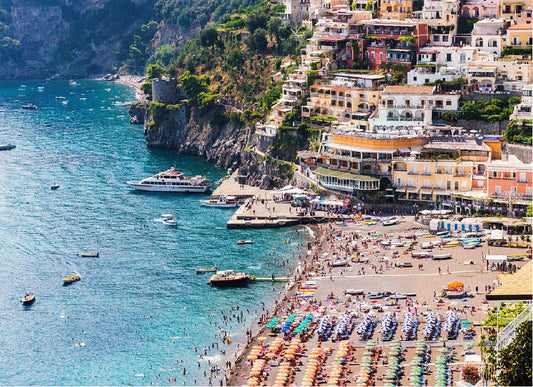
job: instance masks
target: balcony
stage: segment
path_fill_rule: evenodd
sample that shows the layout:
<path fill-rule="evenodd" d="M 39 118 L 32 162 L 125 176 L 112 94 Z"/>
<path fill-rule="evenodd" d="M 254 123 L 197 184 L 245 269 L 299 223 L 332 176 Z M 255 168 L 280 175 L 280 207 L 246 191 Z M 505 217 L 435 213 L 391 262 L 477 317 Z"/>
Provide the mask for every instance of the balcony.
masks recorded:
<path fill-rule="evenodd" d="M 526 179 L 519 179 L 518 178 L 517 183 L 527 184 L 530 182 Z"/>

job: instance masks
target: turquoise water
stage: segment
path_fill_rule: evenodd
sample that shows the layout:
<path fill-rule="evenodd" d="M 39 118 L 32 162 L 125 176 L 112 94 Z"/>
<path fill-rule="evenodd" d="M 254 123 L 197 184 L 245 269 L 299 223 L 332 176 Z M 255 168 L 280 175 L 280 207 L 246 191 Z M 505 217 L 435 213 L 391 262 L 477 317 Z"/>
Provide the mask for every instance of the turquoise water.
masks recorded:
<path fill-rule="evenodd" d="M 202 374 L 208 365 L 204 358 L 198 367 L 199 353 L 214 341 L 222 311 L 227 312 L 238 304 L 248 321 L 237 327 L 233 318 L 229 332 L 235 340 L 261 308 L 261 300 L 271 305 L 282 284 L 256 283 L 244 289 L 215 289 L 205 284 L 208 275 L 195 275 L 194 268 L 214 265 L 251 272 L 259 276 L 284 275 L 294 263 L 305 232 L 294 229 L 272 230 L 226 230 L 225 225 L 233 211 L 201 207 L 197 201 L 208 196 L 138 193 L 125 184 L 126 180 L 143 178 L 173 166 L 187 174 L 204 174 L 217 181 L 226 172 L 200 158 L 146 148 L 141 127 L 128 124 L 127 107 L 113 104 L 133 99 L 133 92 L 122 86 L 96 81 L 83 81 L 74 86 L 65 81 L 0 82 L 0 143 L 16 143 L 17 149 L 0 152 L 0 385 L 129 385 L 166 384 L 207 384 Z M 156 220 L 166 212 L 173 212 L 179 223 L 177 228 L 166 227 Z M 25 291 L 36 293 L 36 302 L 30 308 L 24 309 L 19 301 Z M 83 280 L 63 288 L 61 277 L 78 273 Z M 83 251 L 100 251 L 100 258 L 83 258 L 77 255 Z M 255 239 L 255 245 L 237 246 L 238 239 Z M 23 110 L 19 107 L 30 102 L 40 107 L 33 111 Z M 217 348 L 208 351 L 209 359 L 221 360 Z M 290 265 L 277 265 L 281 257 L 289 259 Z M 62 186 L 56 191 L 49 189 L 54 180 Z M 219 349 L 225 347 L 218 338 Z"/>

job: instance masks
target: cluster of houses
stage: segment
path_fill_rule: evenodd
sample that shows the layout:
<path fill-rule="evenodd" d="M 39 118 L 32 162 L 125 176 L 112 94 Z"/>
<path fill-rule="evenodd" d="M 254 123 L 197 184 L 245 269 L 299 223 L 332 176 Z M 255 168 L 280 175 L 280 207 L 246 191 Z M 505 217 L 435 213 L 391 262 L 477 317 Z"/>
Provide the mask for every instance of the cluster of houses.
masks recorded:
<path fill-rule="evenodd" d="M 375 197 L 396 202 L 414 202 L 464 213 L 483 211 L 518 216 L 524 215 L 532 199 L 532 174 L 531 151 L 518 153 L 507 144 L 501 133 L 481 134 L 482 130 L 469 130 L 443 123 L 443 119 L 461 111 L 461 104 L 468 100 L 522 96 L 522 102 L 514 107 L 512 119 L 531 120 L 533 96 L 531 53 L 533 38 L 531 19 L 532 0 L 425 0 L 419 9 L 414 9 L 412 0 L 285 0 L 283 19 L 295 29 L 303 26 L 314 31 L 302 53 L 298 68 L 288 75 L 276 74 L 277 79 L 283 80 L 282 97 L 274 106 L 266 121 L 255 127 L 259 148 L 266 151 L 282 127 L 304 122 L 320 131 L 320 147 L 317 152 L 306 152 L 302 158 L 305 174 L 325 188 L 362 197 Z M 297 122 L 288 122 L 296 111 L 300 114 Z"/>

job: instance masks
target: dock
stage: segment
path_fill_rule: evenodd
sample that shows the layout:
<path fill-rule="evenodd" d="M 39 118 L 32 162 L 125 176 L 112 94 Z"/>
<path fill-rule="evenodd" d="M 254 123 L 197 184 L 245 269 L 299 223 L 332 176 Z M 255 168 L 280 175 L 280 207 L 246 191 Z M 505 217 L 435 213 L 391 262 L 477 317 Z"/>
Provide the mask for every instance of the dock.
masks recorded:
<path fill-rule="evenodd" d="M 227 229 L 249 229 L 276 228 L 307 224 L 314 224 L 337 220 L 339 219 L 338 215 L 325 212 L 326 211 L 316 211 L 313 215 L 302 211 L 301 207 L 294 207 L 287 201 L 280 201 L 278 200 L 282 195 L 275 190 L 267 190 L 239 183 L 240 177 L 238 170 L 228 175 L 214 191 L 211 197 L 230 196 L 234 196 L 245 203 L 236 210 L 227 223 Z"/>
<path fill-rule="evenodd" d="M 256 281 L 263 281 L 280 282 L 288 281 L 292 278 L 286 277 L 274 277 L 274 279 L 270 278 L 257 278 L 257 277 L 253 280 Z"/>

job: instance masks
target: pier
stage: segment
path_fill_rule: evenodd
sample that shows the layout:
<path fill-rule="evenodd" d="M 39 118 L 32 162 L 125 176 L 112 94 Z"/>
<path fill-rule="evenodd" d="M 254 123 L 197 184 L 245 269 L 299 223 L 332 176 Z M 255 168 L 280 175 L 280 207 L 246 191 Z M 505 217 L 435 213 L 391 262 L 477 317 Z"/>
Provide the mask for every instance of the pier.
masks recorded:
<path fill-rule="evenodd" d="M 293 207 L 290 202 L 276 200 L 281 194 L 274 190 L 267 190 L 239 183 L 238 169 L 232 175 L 225 178 L 212 194 L 212 197 L 229 196 L 234 196 L 241 200 L 245 201 L 243 205 L 239 207 L 227 223 L 227 229 L 266 228 L 277 228 L 305 224 L 313 224 L 326 222 L 339 219 L 338 215 L 329 213 L 325 211 L 316 211 L 312 214 L 305 212 L 299 207 Z"/>

